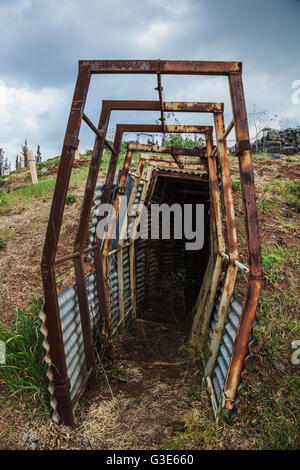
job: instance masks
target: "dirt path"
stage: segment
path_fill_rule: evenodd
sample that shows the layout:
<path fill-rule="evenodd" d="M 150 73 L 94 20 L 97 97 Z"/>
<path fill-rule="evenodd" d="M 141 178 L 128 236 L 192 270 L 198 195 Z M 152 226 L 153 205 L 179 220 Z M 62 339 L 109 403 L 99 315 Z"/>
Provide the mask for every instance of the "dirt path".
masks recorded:
<path fill-rule="evenodd" d="M 184 357 L 179 349 L 186 339 L 185 332 L 175 326 L 136 321 L 123 333 L 113 354 L 114 358 L 110 365 L 105 365 L 106 377 L 100 370 L 101 383 L 99 389 L 93 393 L 87 393 L 81 401 L 76 413 L 76 428 L 72 430 L 63 426 L 56 426 L 45 418 L 40 421 L 23 422 L 22 429 L 16 422 L 9 427 L 14 430 L 8 434 L 6 445 L 10 448 L 33 449 L 158 449 L 168 445 L 171 437 L 184 430 L 185 415 L 200 403 L 193 397 L 189 397 L 189 391 L 192 387 L 191 380 L 185 385 L 183 381 L 186 371 Z"/>

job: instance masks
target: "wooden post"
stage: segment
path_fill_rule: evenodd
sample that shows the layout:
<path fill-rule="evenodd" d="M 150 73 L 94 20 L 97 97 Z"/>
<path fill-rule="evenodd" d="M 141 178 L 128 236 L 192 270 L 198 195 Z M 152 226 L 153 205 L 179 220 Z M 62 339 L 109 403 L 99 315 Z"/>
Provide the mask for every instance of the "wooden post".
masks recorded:
<path fill-rule="evenodd" d="M 33 185 L 38 183 L 38 179 L 37 177 L 35 161 L 33 151 L 28 151 L 27 153 L 30 169 L 30 171 Z"/>
<path fill-rule="evenodd" d="M 80 156 L 79 151 L 77 148 L 75 151 L 74 160 L 76 160 L 76 161 L 80 160 Z"/>
<path fill-rule="evenodd" d="M 24 168 L 25 166 L 25 158 L 23 155 L 21 158 L 21 168 Z"/>

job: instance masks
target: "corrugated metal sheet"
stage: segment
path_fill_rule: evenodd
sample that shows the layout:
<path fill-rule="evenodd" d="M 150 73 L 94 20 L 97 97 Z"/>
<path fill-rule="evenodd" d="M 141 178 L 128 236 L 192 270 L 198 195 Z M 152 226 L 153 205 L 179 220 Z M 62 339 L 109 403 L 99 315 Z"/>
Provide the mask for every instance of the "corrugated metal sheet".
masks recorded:
<path fill-rule="evenodd" d="M 114 252 L 109 255 L 109 277 L 108 281 L 110 286 L 110 307 L 109 312 L 112 330 L 114 330 L 120 325 L 120 313 L 118 277 L 118 266 L 117 253 Z M 125 196 L 121 201 L 119 216 L 116 227 L 116 239 L 112 240 L 111 251 L 116 250 L 119 240 L 119 235 L 126 213 L 127 207 L 134 184 L 134 178 L 129 175 L 127 179 L 124 195 Z M 132 304 L 131 300 L 130 279 L 129 246 L 122 247 L 123 257 L 123 272 L 124 294 L 124 305 L 125 317 Z M 96 227 L 99 221 L 99 209 L 104 188 L 104 183 L 97 183 L 95 196 L 90 237 L 90 245 L 91 247 L 95 240 Z M 130 217 L 128 223 L 128 230 L 124 242 L 125 246 L 129 240 L 129 234 L 132 229 L 138 206 L 142 193 L 145 182 L 141 181 L 138 185 L 137 191 Z M 113 201 L 115 193 L 113 191 L 111 201 Z M 111 214 L 109 213 L 107 220 L 107 226 Z M 116 183 L 114 183 L 114 190 L 116 187 Z M 95 292 L 96 300 L 97 298 L 97 292 Z M 93 263 L 93 253 L 91 259 Z"/>
<path fill-rule="evenodd" d="M 223 391 L 234 343 L 236 337 L 237 331 L 242 309 L 242 303 L 234 294 L 231 299 L 227 317 L 219 350 L 216 363 L 212 374 L 211 379 L 215 397 L 218 407 L 220 406 L 221 400 L 221 395 Z M 210 339 L 212 336 L 214 327 L 216 322 L 221 296 L 221 289 L 219 289 L 212 315 L 209 332 Z M 252 328 L 258 327 L 258 321 L 255 317 Z M 239 384 L 238 391 L 243 387 L 242 378 Z M 239 402 L 240 398 L 238 393 L 235 401 L 235 405 Z M 253 340 L 253 332 L 252 332 L 249 339 L 249 345 Z"/>
<path fill-rule="evenodd" d="M 129 252 L 129 248 L 130 247 L 126 246 L 123 249 L 123 280 L 124 286 L 123 284 L 124 292 L 124 307 L 125 315 L 127 314 L 126 313 L 130 308 L 132 304 L 131 300 L 130 279 L 130 263 Z"/>
<path fill-rule="evenodd" d="M 71 397 L 73 399 L 87 373 L 85 362 L 85 356 L 79 305 L 76 286 L 74 285 L 58 295 L 58 299 L 62 328 L 62 329 L 68 375 L 71 383 Z"/>
<path fill-rule="evenodd" d="M 73 285 L 58 295 L 58 301 L 61 320 L 63 337 L 68 374 L 71 384 L 71 397 L 73 399 L 87 373 L 85 362 L 85 355 L 79 306 L 76 285 Z M 92 325 L 94 324 L 94 318 L 99 314 L 99 303 L 98 299 L 95 274 L 93 273 L 86 277 L 86 284 L 88 295 L 89 308 L 91 317 Z"/>

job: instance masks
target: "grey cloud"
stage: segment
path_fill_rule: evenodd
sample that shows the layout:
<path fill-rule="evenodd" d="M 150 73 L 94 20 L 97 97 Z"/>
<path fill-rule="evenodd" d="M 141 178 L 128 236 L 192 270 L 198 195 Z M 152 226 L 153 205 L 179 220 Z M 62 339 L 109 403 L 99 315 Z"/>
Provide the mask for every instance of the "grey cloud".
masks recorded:
<path fill-rule="evenodd" d="M 145 58 L 211 60 L 243 60 L 245 92 L 249 112 L 255 103 L 258 110 L 297 115 L 300 123 L 300 106 L 292 105 L 290 98 L 292 80 L 300 79 L 299 42 L 299 24 L 300 2 L 296 0 L 227 0 L 176 0 L 168 2 L 161 0 L 59 0 L 0 0 L 0 53 L 1 59 L 0 80 L 4 80 L 7 86 L 23 87 L 29 86 L 38 91 L 45 87 L 53 87 L 63 91 L 66 101 L 56 120 L 53 116 L 43 118 L 44 126 L 40 134 L 47 147 L 57 153 L 57 142 L 63 136 L 76 76 L 78 59 Z M 92 119 L 97 122 L 101 99 L 156 99 L 155 77 L 102 77 L 93 81 L 87 104 L 87 109 Z M 166 99 L 223 100 L 228 110 L 230 106 L 227 84 L 214 79 L 186 77 L 179 79 L 163 77 Z M 114 113 L 112 124 L 133 119 L 138 122 L 151 122 L 157 116 L 141 113 L 134 118 L 127 113 Z M 82 147 L 91 146 L 89 131 L 83 131 L 81 138 Z M 27 136 L 21 126 L 16 130 L 20 135 L 20 143 Z M 5 147 L 5 136 L 0 129 L 1 146 Z M 190 122 L 196 117 L 180 117 Z"/>

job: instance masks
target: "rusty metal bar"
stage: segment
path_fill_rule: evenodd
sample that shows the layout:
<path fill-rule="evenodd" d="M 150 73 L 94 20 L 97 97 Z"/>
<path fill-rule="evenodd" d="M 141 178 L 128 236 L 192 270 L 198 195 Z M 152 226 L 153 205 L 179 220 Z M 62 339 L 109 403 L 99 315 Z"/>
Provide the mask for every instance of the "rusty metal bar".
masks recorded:
<path fill-rule="evenodd" d="M 245 265 L 236 260 L 235 259 L 234 263 L 237 267 L 247 274 L 249 274 L 249 268 Z M 224 259 L 229 260 L 229 255 L 225 253 L 221 252 L 220 254 Z"/>
<path fill-rule="evenodd" d="M 84 246 L 87 235 L 88 226 L 97 180 L 99 169 L 106 140 L 106 136 L 111 112 L 110 107 L 104 104 L 101 111 L 98 125 L 98 129 L 90 122 L 88 118 L 84 118 L 85 114 L 83 116 L 84 119 L 96 134 L 96 137 L 92 154 L 89 171 L 84 194 L 76 237 L 74 247 L 74 252 L 78 252 L 85 253 Z M 104 279 L 101 262 L 101 245 L 96 235 L 96 246 L 94 255 L 96 283 L 99 302 L 99 310 L 101 322 L 109 330 L 108 314 L 105 299 L 103 295 L 104 291 Z M 85 305 L 85 310 L 88 311 L 88 305 L 87 298 L 84 294 L 84 291 L 80 291 L 82 305 Z"/>
<path fill-rule="evenodd" d="M 238 248 L 234 209 L 230 173 L 227 146 L 222 137 L 225 134 L 223 113 L 215 113 L 214 117 L 217 145 L 218 159 L 221 171 L 221 181 L 223 193 L 227 238 L 229 257 L 229 264 L 226 275 L 215 325 L 209 348 L 208 358 L 205 370 L 205 376 L 210 376 L 213 370 L 221 342 L 229 306 L 235 283 L 238 268 L 234 263 L 238 257 Z M 218 249 L 219 254 L 225 251 Z"/>
<path fill-rule="evenodd" d="M 86 123 L 97 136 L 100 139 L 104 140 L 104 144 L 114 155 L 116 152 L 112 145 L 104 138 L 104 134 L 99 130 L 96 127 L 84 113 L 83 115 L 83 119 Z"/>
<path fill-rule="evenodd" d="M 232 410 L 244 361 L 247 351 L 247 345 L 257 306 L 261 285 L 262 270 L 259 231 L 254 183 L 254 174 L 250 149 L 249 134 L 245 101 L 241 74 L 234 78 L 229 76 L 229 83 L 235 126 L 237 155 L 239 159 L 240 178 L 241 182 L 244 208 L 244 213 L 248 244 L 248 252 L 250 276 L 244 301 L 235 342 L 224 387 L 224 406 L 226 410 L 230 412 Z"/>
<path fill-rule="evenodd" d="M 77 292 L 80 312 L 83 339 L 84 345 L 86 364 L 87 370 L 93 369 L 89 379 L 89 384 L 93 389 L 97 386 L 96 375 L 96 364 L 93 346 L 91 325 L 89 308 L 88 301 L 88 296 L 86 287 L 85 276 L 81 257 L 74 259 L 74 267 L 75 271 Z"/>
<path fill-rule="evenodd" d="M 90 80 L 90 75 L 89 71 L 81 71 L 78 75 L 73 98 L 57 176 L 56 185 L 54 191 L 46 235 L 42 258 L 41 266 L 45 300 L 45 304 L 44 311 L 47 318 L 46 322 L 48 331 L 48 339 L 51 349 L 51 355 L 54 365 L 52 369 L 55 387 L 54 396 L 58 404 L 58 410 L 62 421 L 68 425 L 73 425 L 74 423 L 70 392 L 70 384 L 67 371 L 58 302 L 55 274 L 53 266 L 55 259 L 65 203 L 73 162 L 75 151 L 78 147 L 79 142 L 78 137 L 79 132 Z"/>
<path fill-rule="evenodd" d="M 166 112 L 191 112 L 204 113 L 223 112 L 224 108 L 223 103 L 197 102 L 163 102 L 163 110 Z M 145 101 L 141 100 L 102 100 L 102 106 L 106 106 L 113 110 L 151 111 L 160 111 L 160 101 L 153 101 L 149 100 Z"/>
<path fill-rule="evenodd" d="M 232 120 L 225 131 L 220 139 L 222 142 L 226 141 L 226 139 L 229 133 L 230 133 L 234 126 L 234 120 Z M 212 154 L 213 158 L 217 153 L 217 147 L 215 147 Z M 216 111 L 217 113 L 219 112 L 217 111 Z"/>
<path fill-rule="evenodd" d="M 162 93 L 163 89 L 161 83 L 161 77 L 159 65 L 160 65 L 160 61 L 158 61 L 157 64 L 158 69 L 157 70 L 157 86 L 156 90 L 158 91 L 160 106 L 160 112 L 161 116 L 160 118 L 162 126 L 162 130 L 165 135 L 166 130 L 165 127 L 164 111 L 163 108 L 163 97 Z"/>
<path fill-rule="evenodd" d="M 157 125 L 125 124 L 117 124 L 114 145 L 116 152 L 111 158 L 107 174 L 104 192 L 102 198 L 102 203 L 104 204 L 109 202 L 110 196 L 112 189 L 115 174 L 117 166 L 119 153 L 123 135 L 126 132 L 155 132 L 159 133 L 162 132 L 161 126 Z M 199 149 L 178 149 L 171 147 L 155 146 L 128 143 L 128 151 L 139 151 L 163 153 L 172 153 L 175 155 L 190 155 L 197 156 L 203 154 L 203 150 Z M 168 126 L 168 132 L 196 133 L 212 133 L 212 126 L 180 126 Z"/>
<path fill-rule="evenodd" d="M 163 153 L 167 153 L 176 155 L 195 156 L 204 156 L 204 151 L 201 149 L 185 149 L 167 146 L 148 145 L 144 144 L 140 144 L 128 143 L 128 149 L 130 150 L 144 152 Z M 203 133 L 203 134 L 212 132 L 212 128 L 210 126 L 207 126 L 197 133 Z"/>
<path fill-rule="evenodd" d="M 191 338 L 199 333 L 201 328 L 206 330 L 210 317 L 221 271 L 221 264 L 218 258 L 214 261 L 214 254 L 212 251 L 206 270 L 205 274 L 199 294 L 197 302 L 198 303 L 191 332 Z M 225 247 L 225 240 L 222 227 L 222 217 L 221 200 L 218 179 L 216 160 L 212 156 L 213 145 L 212 136 L 210 135 L 206 137 L 207 156 L 208 160 L 210 191 L 215 222 L 217 245 L 217 250 L 224 251 Z"/>
<path fill-rule="evenodd" d="M 227 147 L 226 143 L 221 136 L 224 136 L 224 119 L 222 113 L 215 113 L 214 115 L 215 129 L 217 142 L 218 160 L 221 170 L 221 179 L 225 212 L 225 216 L 227 231 L 227 239 L 230 262 L 238 259 L 238 252 L 237 233 L 236 229 L 234 208 L 229 163 Z M 221 249 L 222 253 L 225 250 Z"/>
<path fill-rule="evenodd" d="M 172 60 L 174 61 L 159 60 L 159 69 L 161 74 L 192 75 L 229 75 L 241 73 L 242 69 L 242 62 L 216 61 L 194 61 Z M 124 74 L 157 74 L 158 66 L 158 60 L 79 60 L 79 71 L 88 71 L 92 74 Z"/>

